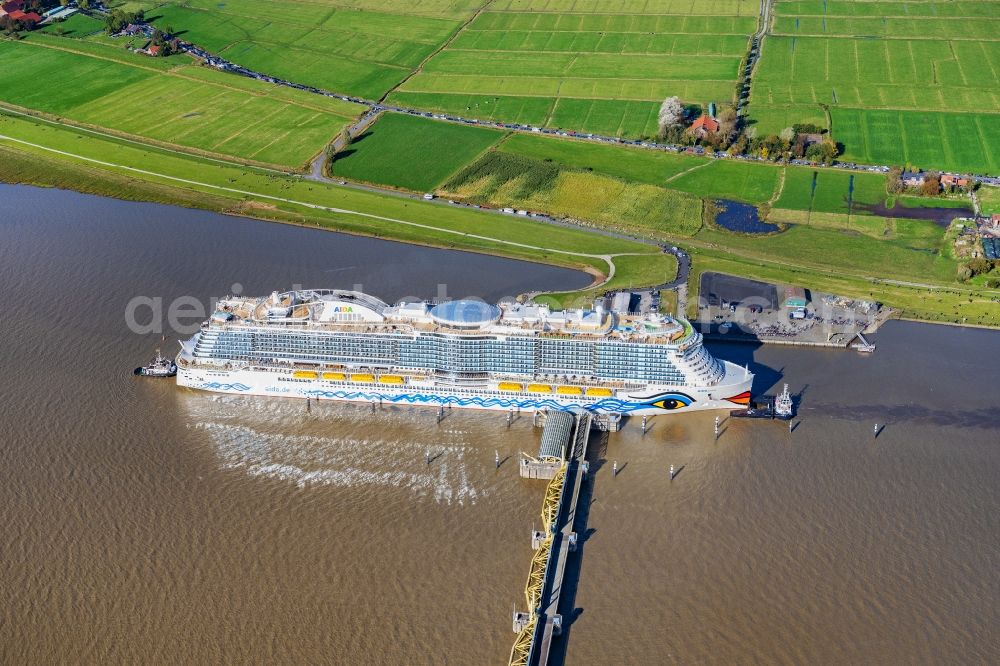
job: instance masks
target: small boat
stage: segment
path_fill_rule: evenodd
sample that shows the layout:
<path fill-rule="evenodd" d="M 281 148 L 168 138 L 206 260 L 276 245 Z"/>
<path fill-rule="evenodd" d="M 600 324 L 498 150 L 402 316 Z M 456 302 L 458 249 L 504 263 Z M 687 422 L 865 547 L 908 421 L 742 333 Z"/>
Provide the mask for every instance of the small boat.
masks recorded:
<path fill-rule="evenodd" d="M 161 356 L 160 349 L 157 349 L 155 358 L 147 365 L 135 368 L 134 375 L 138 376 L 159 377 L 174 377 L 177 373 L 177 367 L 173 360 Z"/>
<path fill-rule="evenodd" d="M 782 393 L 776 396 L 763 396 L 761 403 L 751 402 L 746 408 L 730 411 L 730 416 L 738 418 L 745 418 L 791 420 L 794 415 L 794 402 L 788 390 L 789 385 L 785 384 Z"/>
<path fill-rule="evenodd" d="M 788 384 L 786 383 L 781 394 L 776 397 L 774 401 L 773 408 L 775 418 L 783 420 L 790 420 L 794 415 L 794 403 L 788 389 Z"/>

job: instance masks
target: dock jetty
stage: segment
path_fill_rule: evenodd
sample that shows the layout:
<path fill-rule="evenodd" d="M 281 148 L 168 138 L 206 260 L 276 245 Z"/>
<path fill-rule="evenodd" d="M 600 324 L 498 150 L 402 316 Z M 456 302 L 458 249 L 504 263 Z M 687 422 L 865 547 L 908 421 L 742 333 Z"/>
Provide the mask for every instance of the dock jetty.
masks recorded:
<path fill-rule="evenodd" d="M 531 541 L 534 551 L 525 588 L 526 611 L 514 610 L 513 629 L 517 635 L 510 654 L 509 666 L 542 666 L 548 663 L 553 638 L 562 633 L 562 618 L 558 611 L 568 557 L 576 548 L 578 539 L 574 526 L 581 486 L 588 472 L 586 452 L 593 416 L 584 410 L 577 413 L 554 411 L 545 415 L 544 428 L 538 457 L 521 454 L 520 473 L 523 478 L 549 479 L 541 512 L 542 529 L 531 532 Z"/>

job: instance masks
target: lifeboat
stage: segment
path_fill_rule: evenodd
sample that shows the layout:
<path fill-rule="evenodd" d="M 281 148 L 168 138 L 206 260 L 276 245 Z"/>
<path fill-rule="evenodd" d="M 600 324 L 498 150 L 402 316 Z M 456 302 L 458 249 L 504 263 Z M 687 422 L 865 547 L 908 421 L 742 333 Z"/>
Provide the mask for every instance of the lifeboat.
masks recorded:
<path fill-rule="evenodd" d="M 523 385 L 519 383 L 513 382 L 501 382 L 498 386 L 499 391 L 512 392 L 519 392 L 523 390 Z"/>
<path fill-rule="evenodd" d="M 613 391 L 610 389 L 602 387 L 590 387 L 586 389 L 586 395 L 590 396 L 601 397 L 609 397 L 613 395 Z"/>
<path fill-rule="evenodd" d="M 398 375 L 381 375 L 379 378 L 379 382 L 383 384 L 396 385 L 400 385 L 404 383 L 403 377 Z"/>
<path fill-rule="evenodd" d="M 557 393 L 563 395 L 581 395 L 583 392 L 581 388 L 576 386 L 557 386 Z"/>
<path fill-rule="evenodd" d="M 367 383 L 374 382 L 374 375 L 370 374 L 360 373 L 362 374 L 351 374 L 351 382 L 362 383 Z"/>
<path fill-rule="evenodd" d="M 345 379 L 345 374 L 341 372 L 324 372 L 321 377 L 325 380 L 329 380 L 340 381 Z"/>
<path fill-rule="evenodd" d="M 527 389 L 529 392 L 542 393 L 552 393 L 552 386 L 545 384 L 530 384 Z"/>
<path fill-rule="evenodd" d="M 293 377 L 303 379 L 318 379 L 318 373 L 313 371 L 298 370 L 293 373 Z"/>

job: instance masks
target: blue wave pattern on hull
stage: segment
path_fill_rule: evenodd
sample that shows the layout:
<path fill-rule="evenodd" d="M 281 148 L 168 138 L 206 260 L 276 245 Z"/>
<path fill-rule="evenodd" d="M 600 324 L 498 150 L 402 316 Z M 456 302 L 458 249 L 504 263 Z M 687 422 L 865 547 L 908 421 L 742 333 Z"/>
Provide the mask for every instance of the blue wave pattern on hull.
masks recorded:
<path fill-rule="evenodd" d="M 203 390 L 226 391 L 238 391 L 242 392 L 250 390 L 250 386 L 240 383 L 234 383 L 230 384 L 214 382 L 204 383 L 196 387 Z"/>
<path fill-rule="evenodd" d="M 328 391 L 316 389 L 305 393 L 320 398 L 350 400 L 387 401 L 393 403 L 405 403 L 409 404 L 428 403 L 446 405 L 451 404 L 462 407 L 496 408 L 547 409 L 568 411 L 575 409 L 583 409 L 591 411 L 607 411 L 619 413 L 625 413 L 654 406 L 651 402 L 635 402 L 616 399 L 604 399 L 591 404 L 561 403 L 551 399 L 531 399 L 525 400 L 475 397 L 469 398 L 420 394 L 405 394 L 390 396 L 377 393 L 338 391 Z"/>
<path fill-rule="evenodd" d="M 576 409 L 625 413 L 653 407 L 670 411 L 691 405 L 692 401 L 689 396 L 677 393 L 661 394 L 642 402 L 626 401 L 610 398 L 587 404 L 573 403 L 562 403 L 552 399 L 530 399 L 526 400 L 476 397 L 466 398 L 425 394 L 403 394 L 391 396 L 379 393 L 342 391 L 334 391 L 315 389 L 304 392 L 304 395 L 320 398 L 346 400 L 387 401 L 392 403 L 456 405 L 460 407 L 538 409 L 547 409 L 568 411 Z M 230 384 L 214 382 L 202 383 L 197 388 L 205 390 L 247 392 L 251 387 L 241 383 Z M 664 407 L 664 403 L 674 401 L 675 407 Z"/>

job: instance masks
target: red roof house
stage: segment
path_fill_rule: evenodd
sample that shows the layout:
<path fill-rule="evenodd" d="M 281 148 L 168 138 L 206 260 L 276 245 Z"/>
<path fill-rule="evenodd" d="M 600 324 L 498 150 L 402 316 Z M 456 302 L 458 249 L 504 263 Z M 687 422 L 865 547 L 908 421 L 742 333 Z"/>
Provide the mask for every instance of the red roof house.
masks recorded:
<path fill-rule="evenodd" d="M 154 56 L 158 56 L 160 52 L 161 47 L 155 44 L 148 47 L 147 51 L 149 55 Z"/>
<path fill-rule="evenodd" d="M 34 12 L 30 12 L 26 13 L 20 9 L 7 13 L 8 18 L 12 20 L 19 21 L 23 23 L 37 23 L 43 20 L 41 16 Z"/>
<path fill-rule="evenodd" d="M 710 116 L 706 115 L 702 115 L 691 124 L 690 131 L 696 133 L 699 137 L 703 137 L 707 134 L 717 132 L 720 126 L 718 121 Z"/>

